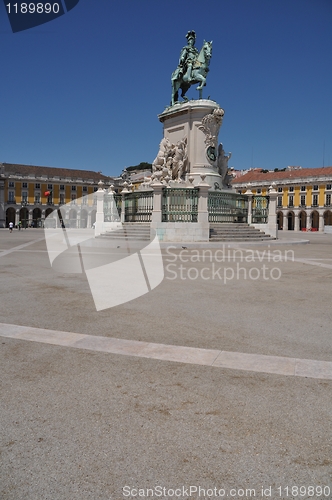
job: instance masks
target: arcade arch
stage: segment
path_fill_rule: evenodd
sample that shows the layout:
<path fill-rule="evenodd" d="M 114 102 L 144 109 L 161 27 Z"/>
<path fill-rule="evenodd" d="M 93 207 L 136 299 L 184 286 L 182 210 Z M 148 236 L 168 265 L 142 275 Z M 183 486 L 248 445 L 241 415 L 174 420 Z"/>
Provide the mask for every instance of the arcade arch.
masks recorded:
<path fill-rule="evenodd" d="M 41 225 L 42 212 L 41 209 L 37 207 L 38 208 L 34 208 L 32 215 L 32 219 L 33 227 L 36 228 L 41 227 L 42 223 Z"/>
<path fill-rule="evenodd" d="M 290 211 L 292 212 L 288 212 L 287 217 L 287 226 L 288 230 L 294 230 L 295 220 L 295 216 L 294 212 Z"/>
<path fill-rule="evenodd" d="M 80 219 L 80 227 L 83 228 L 87 228 L 88 216 L 88 212 L 85 210 L 81 210 Z"/>
<path fill-rule="evenodd" d="M 76 228 L 77 226 L 77 214 L 76 210 L 72 208 L 69 212 L 69 227 L 72 228 Z"/>
<path fill-rule="evenodd" d="M 22 207 L 19 212 L 19 220 L 20 220 L 22 224 L 22 228 L 27 228 L 29 224 L 29 212 L 27 208 L 26 207 Z"/>
<path fill-rule="evenodd" d="M 282 230 L 283 228 L 283 221 L 284 217 L 282 212 L 280 210 L 277 214 L 277 220 L 278 230 Z"/>
<path fill-rule="evenodd" d="M 53 212 L 53 209 L 52 208 L 48 208 L 47 210 L 46 208 L 45 214 L 45 218 Z"/>
<path fill-rule="evenodd" d="M 9 207 L 6 211 L 6 227 L 9 227 L 9 223 L 12 222 L 15 226 L 15 209 L 13 207 Z"/>
<path fill-rule="evenodd" d="M 299 230 L 306 229 L 307 227 L 307 215 L 305 211 L 301 211 L 298 216 L 299 218 Z"/>
<path fill-rule="evenodd" d="M 324 212 L 324 224 L 325 226 L 329 226 L 332 225 L 332 211 L 330 210 L 328 210 Z"/>
<path fill-rule="evenodd" d="M 311 228 L 318 231 L 319 229 L 319 214 L 316 210 L 312 212 L 310 216 Z"/>

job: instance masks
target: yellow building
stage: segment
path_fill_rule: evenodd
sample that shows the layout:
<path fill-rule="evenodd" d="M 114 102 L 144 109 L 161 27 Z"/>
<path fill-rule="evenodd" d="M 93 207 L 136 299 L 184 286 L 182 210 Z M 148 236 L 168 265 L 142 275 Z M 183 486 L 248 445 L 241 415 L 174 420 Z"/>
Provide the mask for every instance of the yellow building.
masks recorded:
<path fill-rule="evenodd" d="M 232 182 L 232 186 L 238 191 L 245 192 L 249 187 L 254 194 L 260 194 L 264 195 L 268 194 L 268 189 L 272 184 L 278 192 L 277 203 L 277 221 L 279 230 L 304 230 L 323 231 L 325 226 L 332 226 L 332 167 L 328 167 L 304 169 L 300 167 L 289 167 L 284 171 L 271 171 L 265 172 L 252 170 L 241 176 L 236 177 Z"/>
<path fill-rule="evenodd" d="M 0 227 L 8 227 L 9 221 L 17 225 L 21 222 L 22 227 L 42 227 L 45 219 L 49 214 L 63 205 L 69 204 L 65 212 L 65 219 L 70 222 L 71 227 L 91 227 L 96 217 L 96 201 L 93 196 L 94 192 L 98 190 L 98 182 L 102 180 L 106 188 L 114 183 L 114 178 L 104 175 L 99 172 L 48 167 L 0 163 Z M 88 197 L 85 195 L 93 195 Z"/>

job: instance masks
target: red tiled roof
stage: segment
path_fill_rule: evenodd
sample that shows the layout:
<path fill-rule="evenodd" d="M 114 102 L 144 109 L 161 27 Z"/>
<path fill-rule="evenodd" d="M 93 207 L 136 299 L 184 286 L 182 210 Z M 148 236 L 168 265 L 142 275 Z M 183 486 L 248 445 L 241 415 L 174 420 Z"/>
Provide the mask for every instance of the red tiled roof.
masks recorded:
<path fill-rule="evenodd" d="M 109 181 L 113 179 L 113 178 L 94 171 L 69 169 L 53 167 L 37 166 L 5 163 L 1 163 L 0 166 L 3 166 L 5 175 L 16 175 L 16 174 L 24 176 L 33 175 L 37 177 L 45 176 L 48 177 L 53 177 L 57 176 L 60 180 L 64 180 L 66 178 L 88 180 L 92 180 L 96 182 L 100 180 L 105 180 Z"/>
<path fill-rule="evenodd" d="M 323 176 L 326 177 L 330 177 L 332 183 L 332 168 L 330 165 L 329 167 L 313 168 L 308 168 L 275 172 L 269 172 L 265 173 L 254 171 L 250 171 L 242 176 L 236 178 L 233 182 L 235 184 L 241 183 L 258 182 L 264 183 L 265 182 L 269 182 L 287 180 L 294 180 L 307 177 L 315 177 L 315 178 Z"/>

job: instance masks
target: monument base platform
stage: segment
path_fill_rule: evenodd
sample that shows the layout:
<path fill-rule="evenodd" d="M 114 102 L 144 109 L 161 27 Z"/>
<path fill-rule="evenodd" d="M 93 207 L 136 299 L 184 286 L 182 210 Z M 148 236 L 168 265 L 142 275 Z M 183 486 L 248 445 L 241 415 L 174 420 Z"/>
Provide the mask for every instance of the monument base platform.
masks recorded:
<path fill-rule="evenodd" d="M 220 170 L 220 165 L 218 162 L 218 133 L 223 120 L 224 111 L 219 104 L 214 101 L 206 99 L 200 99 L 176 104 L 168 108 L 162 113 L 158 117 L 163 124 L 163 135 L 171 144 L 175 145 L 185 140 L 187 149 L 187 162 L 185 178 L 193 177 L 193 185 L 196 186 L 201 180 L 201 174 L 206 175 L 206 182 L 210 185 L 212 189 L 218 189 L 222 188 L 223 180 Z"/>

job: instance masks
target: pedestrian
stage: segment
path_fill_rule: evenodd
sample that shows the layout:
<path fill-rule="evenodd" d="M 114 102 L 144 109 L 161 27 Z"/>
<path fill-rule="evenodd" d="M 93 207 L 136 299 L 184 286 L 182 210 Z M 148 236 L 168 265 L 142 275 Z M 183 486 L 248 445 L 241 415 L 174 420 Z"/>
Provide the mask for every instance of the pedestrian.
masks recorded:
<path fill-rule="evenodd" d="M 14 226 L 13 222 L 9 222 L 9 229 L 12 234 L 12 232 Z"/>
<path fill-rule="evenodd" d="M 18 223 L 18 229 L 21 230 L 22 224 L 22 223 L 20 220 Z"/>

